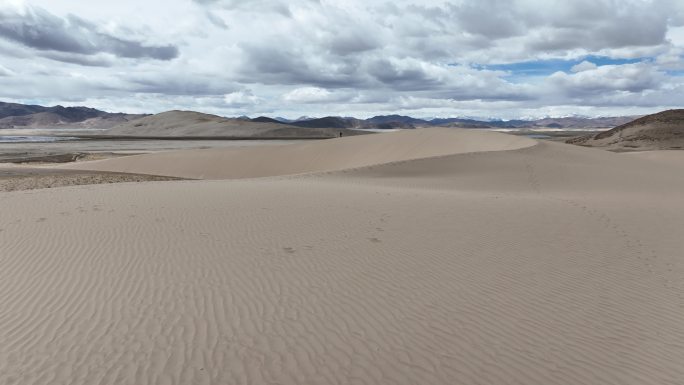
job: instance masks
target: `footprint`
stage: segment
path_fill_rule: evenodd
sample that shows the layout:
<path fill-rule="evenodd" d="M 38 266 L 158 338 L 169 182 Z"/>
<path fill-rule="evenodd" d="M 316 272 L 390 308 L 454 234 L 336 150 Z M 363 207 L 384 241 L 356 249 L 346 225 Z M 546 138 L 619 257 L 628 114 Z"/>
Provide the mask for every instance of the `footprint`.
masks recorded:
<path fill-rule="evenodd" d="M 374 243 L 381 243 L 381 240 L 377 238 L 368 238 L 368 240 Z"/>
<path fill-rule="evenodd" d="M 289 254 L 292 254 L 296 252 L 296 250 L 294 248 L 290 247 L 284 247 L 283 250 Z"/>

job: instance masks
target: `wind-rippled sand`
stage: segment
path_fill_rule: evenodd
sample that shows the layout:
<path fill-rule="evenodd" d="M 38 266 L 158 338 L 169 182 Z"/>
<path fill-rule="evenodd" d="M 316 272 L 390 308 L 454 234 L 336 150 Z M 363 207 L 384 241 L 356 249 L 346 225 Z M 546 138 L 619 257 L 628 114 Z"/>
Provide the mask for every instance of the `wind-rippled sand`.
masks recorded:
<path fill-rule="evenodd" d="M 173 153 L 182 177 L 242 177 L 272 175 L 268 178 L 229 180 L 154 182 L 0 193 L 0 384 L 675 384 L 684 384 L 684 182 L 679 161 L 660 161 L 493 133 L 430 130 L 365 136 L 274 148 Z M 163 169 L 168 153 L 139 156 L 122 171 L 139 172 Z M 90 164 L 95 169 L 114 167 L 126 157 Z M 209 166 L 210 153 L 218 160 Z"/>

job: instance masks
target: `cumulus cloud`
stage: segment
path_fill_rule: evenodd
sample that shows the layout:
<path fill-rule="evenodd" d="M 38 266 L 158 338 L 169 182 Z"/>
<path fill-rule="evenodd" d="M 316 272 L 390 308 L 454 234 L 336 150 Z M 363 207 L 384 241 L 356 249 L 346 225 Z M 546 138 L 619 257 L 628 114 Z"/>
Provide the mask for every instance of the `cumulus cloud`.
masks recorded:
<path fill-rule="evenodd" d="M 595 70 L 597 67 L 597 65 L 589 61 L 584 60 L 584 61 L 571 67 L 571 72 L 577 73 L 578 72 L 582 72 L 591 70 Z"/>
<path fill-rule="evenodd" d="M 646 90 L 659 88 L 666 76 L 649 63 L 635 63 L 637 64 L 613 65 L 607 65 L 581 71 L 573 74 L 569 74 L 562 72 L 555 73 L 549 77 L 549 82 L 559 88 L 575 96 L 587 93 L 605 93 L 611 91 L 621 91 L 633 93 L 637 93 Z"/>
<path fill-rule="evenodd" d="M 312 103 L 317 103 L 330 101 L 332 98 L 332 93 L 326 89 L 315 87 L 301 87 L 303 88 L 298 88 L 286 93 L 283 97 L 284 100 L 289 102 Z"/>
<path fill-rule="evenodd" d="M 224 101 L 227 106 L 232 107 L 242 107 L 255 105 L 260 103 L 261 99 L 254 95 L 251 90 L 240 90 L 224 95 Z"/>
<path fill-rule="evenodd" d="M 161 60 L 168 60 L 176 58 L 179 52 L 177 47 L 170 45 L 164 46 L 146 45 L 140 42 L 110 35 L 99 30 L 95 24 L 73 15 L 62 18 L 56 16 L 43 9 L 35 7 L 2 7 L 0 11 L 0 37 L 40 51 L 52 51 L 64 54 L 94 55 L 102 53 L 107 53 L 124 58 L 147 58 Z"/>

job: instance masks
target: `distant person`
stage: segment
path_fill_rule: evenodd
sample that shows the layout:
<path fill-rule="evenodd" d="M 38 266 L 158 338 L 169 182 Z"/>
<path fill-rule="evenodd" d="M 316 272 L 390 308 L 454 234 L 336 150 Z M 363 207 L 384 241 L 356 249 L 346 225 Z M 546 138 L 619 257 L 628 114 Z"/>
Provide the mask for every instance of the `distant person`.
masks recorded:
<path fill-rule="evenodd" d="M 339 132 L 339 137 L 342 137 L 343 135 L 343 133 L 341 132 Z"/>

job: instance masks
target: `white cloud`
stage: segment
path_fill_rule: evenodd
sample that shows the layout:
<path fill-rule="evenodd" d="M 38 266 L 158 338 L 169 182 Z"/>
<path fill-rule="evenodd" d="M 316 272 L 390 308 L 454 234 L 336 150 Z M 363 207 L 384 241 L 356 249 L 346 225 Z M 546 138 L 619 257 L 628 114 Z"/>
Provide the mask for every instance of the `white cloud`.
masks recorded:
<path fill-rule="evenodd" d="M 591 62 L 585 60 L 571 68 L 571 72 L 577 73 L 578 72 L 582 72 L 596 69 L 597 65 Z"/>
<path fill-rule="evenodd" d="M 585 93 L 606 93 L 612 91 L 620 91 L 636 93 L 651 89 L 657 89 L 662 83 L 666 76 L 657 70 L 652 64 L 646 63 L 635 63 L 637 64 L 613 65 L 607 65 L 581 71 L 573 74 L 569 74 L 562 72 L 555 73 L 549 77 L 549 82 L 560 89 L 569 93 L 573 96 L 580 96 Z"/>
<path fill-rule="evenodd" d="M 331 92 L 325 89 L 317 87 L 304 87 L 295 89 L 283 95 L 283 100 L 290 102 L 301 103 L 318 103 L 331 100 L 332 94 Z"/>
<path fill-rule="evenodd" d="M 251 90 L 241 90 L 224 95 L 224 101 L 228 107 L 242 107 L 255 105 L 260 103 L 261 99 L 254 95 Z"/>

